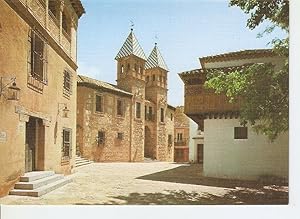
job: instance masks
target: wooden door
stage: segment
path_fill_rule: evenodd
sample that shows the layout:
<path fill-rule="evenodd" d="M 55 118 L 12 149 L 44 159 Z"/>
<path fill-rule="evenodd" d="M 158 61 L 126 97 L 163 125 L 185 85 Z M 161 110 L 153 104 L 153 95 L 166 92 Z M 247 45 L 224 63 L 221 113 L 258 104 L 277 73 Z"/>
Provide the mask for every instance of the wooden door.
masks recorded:
<path fill-rule="evenodd" d="M 197 144 L 197 162 L 199 163 L 203 163 L 203 144 Z"/>

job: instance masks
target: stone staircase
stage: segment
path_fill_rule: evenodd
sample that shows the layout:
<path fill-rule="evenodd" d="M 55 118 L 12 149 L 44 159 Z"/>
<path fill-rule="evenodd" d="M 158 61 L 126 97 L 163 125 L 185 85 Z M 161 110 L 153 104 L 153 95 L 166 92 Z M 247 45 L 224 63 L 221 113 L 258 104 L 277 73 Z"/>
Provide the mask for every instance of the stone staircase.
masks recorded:
<path fill-rule="evenodd" d="M 63 174 L 55 174 L 54 171 L 35 171 L 31 172 L 25 173 L 25 175 L 20 177 L 20 182 L 16 183 L 14 189 L 10 191 L 9 195 L 29 196 L 38 197 L 45 194 L 50 192 L 72 181 L 70 178 L 66 178 Z"/>
<path fill-rule="evenodd" d="M 87 165 L 92 163 L 94 162 L 87 159 L 76 155 L 75 160 L 75 168 Z"/>

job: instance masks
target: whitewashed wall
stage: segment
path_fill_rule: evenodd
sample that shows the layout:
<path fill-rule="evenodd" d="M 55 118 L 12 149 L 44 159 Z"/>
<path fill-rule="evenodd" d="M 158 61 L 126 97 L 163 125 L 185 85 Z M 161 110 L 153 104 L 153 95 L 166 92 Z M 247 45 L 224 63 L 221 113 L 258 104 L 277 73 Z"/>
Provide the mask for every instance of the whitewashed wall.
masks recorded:
<path fill-rule="evenodd" d="M 262 175 L 272 175 L 282 177 L 288 177 L 288 133 L 280 136 L 275 142 L 271 143 L 265 136 L 256 134 L 252 129 L 248 127 L 248 139 L 234 139 L 234 127 L 240 126 L 238 119 L 206 119 L 204 122 L 204 167 L 203 169 L 204 175 L 212 177 L 250 179 L 255 179 Z"/>
<path fill-rule="evenodd" d="M 198 127 L 197 122 L 196 124 L 193 120 L 189 119 L 190 120 L 189 125 L 190 132 L 189 139 L 189 160 L 190 162 L 194 162 L 197 158 L 197 146 L 196 148 L 195 143 L 193 137 L 197 136 L 197 131 Z"/>

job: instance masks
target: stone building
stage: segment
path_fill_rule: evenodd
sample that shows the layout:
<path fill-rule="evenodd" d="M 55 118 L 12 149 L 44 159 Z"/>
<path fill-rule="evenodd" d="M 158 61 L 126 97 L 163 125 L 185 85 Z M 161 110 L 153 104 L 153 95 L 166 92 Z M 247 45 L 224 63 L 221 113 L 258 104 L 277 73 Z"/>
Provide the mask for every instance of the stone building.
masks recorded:
<path fill-rule="evenodd" d="M 167 78 L 168 68 L 156 44 L 148 58 L 146 56 L 144 52 L 132 30 L 114 59 L 117 61 L 117 85 L 112 85 L 107 83 L 81 76 L 79 77 L 78 86 L 78 113 L 77 124 L 79 128 L 77 133 L 78 153 L 83 156 L 98 161 L 143 161 L 145 156 L 162 161 L 173 161 L 173 143 L 174 123 L 173 118 L 174 108 L 167 104 Z M 96 112 L 98 102 L 101 106 L 101 112 Z M 98 143 L 103 141 L 105 135 L 105 143 Z"/>
<path fill-rule="evenodd" d="M 74 164 L 76 133 L 76 89 L 77 49 L 77 35 L 78 21 L 81 16 L 85 12 L 80 0 L 62 0 L 58 1 L 48 0 L 0 0 L 1 11 L 0 16 L 0 93 L 0 187 L 0 196 L 6 195 L 24 173 L 37 170 L 52 170 L 58 173 L 70 174 Z M 9 95 L 12 90 L 17 91 L 14 96 Z"/>
<path fill-rule="evenodd" d="M 217 94 L 212 90 L 208 90 L 203 88 L 206 78 L 208 72 L 217 70 L 225 73 L 235 71 L 241 71 L 245 66 L 255 63 L 272 63 L 277 68 L 281 67 L 284 63 L 283 59 L 277 55 L 271 50 L 265 49 L 258 49 L 256 50 L 247 50 L 204 57 L 200 58 L 201 68 L 180 73 L 180 78 L 184 81 L 185 105 L 184 112 L 198 124 L 200 130 L 204 132 L 203 174 L 210 177 L 233 178 L 252 180 L 260 177 L 271 176 L 286 178 L 288 177 L 288 133 L 281 134 L 274 142 L 270 142 L 266 136 L 256 133 L 254 129 L 250 125 L 242 126 L 239 121 L 240 101 L 236 103 L 230 103 L 225 94 Z"/>
<path fill-rule="evenodd" d="M 176 107 L 176 110 L 174 116 L 175 121 L 174 130 L 174 135 L 175 133 L 174 140 L 174 161 L 177 162 L 189 162 L 189 153 L 190 123 L 189 119 L 184 113 L 184 107 L 182 106 L 178 106 L 180 107 Z"/>

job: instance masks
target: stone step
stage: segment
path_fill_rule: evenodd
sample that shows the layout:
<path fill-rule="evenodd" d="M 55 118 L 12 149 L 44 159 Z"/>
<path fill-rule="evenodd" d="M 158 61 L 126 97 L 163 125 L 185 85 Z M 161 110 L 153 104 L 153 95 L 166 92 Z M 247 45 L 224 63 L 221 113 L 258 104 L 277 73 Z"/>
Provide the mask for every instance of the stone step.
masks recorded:
<path fill-rule="evenodd" d="M 82 160 L 78 161 L 75 161 L 75 164 L 86 163 L 91 161 L 88 160 Z"/>
<path fill-rule="evenodd" d="M 56 174 L 54 175 L 53 175 L 43 178 L 34 181 L 28 182 L 19 182 L 15 184 L 15 189 L 31 190 L 36 189 L 40 187 L 44 186 L 53 182 L 59 180 L 63 178 L 63 175 L 61 174 Z"/>
<path fill-rule="evenodd" d="M 81 159 L 79 160 L 75 160 L 75 163 L 80 162 L 86 162 L 90 160 L 86 159 Z"/>
<path fill-rule="evenodd" d="M 70 178 L 64 178 L 59 180 L 58 180 L 49 184 L 42 186 L 36 189 L 30 190 L 19 189 L 15 189 L 11 190 L 9 194 L 11 195 L 28 196 L 38 197 L 45 194 L 50 192 L 72 181 Z"/>
<path fill-rule="evenodd" d="M 88 161 L 88 162 L 76 163 L 75 162 L 75 167 L 80 167 L 86 165 L 88 165 L 94 162 Z"/>
<path fill-rule="evenodd" d="M 55 174 L 54 171 L 32 171 L 34 172 L 29 172 L 24 174 L 24 176 L 21 176 L 20 179 L 21 182 L 30 182 L 41 179 L 46 177 L 51 176 Z"/>

